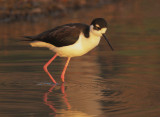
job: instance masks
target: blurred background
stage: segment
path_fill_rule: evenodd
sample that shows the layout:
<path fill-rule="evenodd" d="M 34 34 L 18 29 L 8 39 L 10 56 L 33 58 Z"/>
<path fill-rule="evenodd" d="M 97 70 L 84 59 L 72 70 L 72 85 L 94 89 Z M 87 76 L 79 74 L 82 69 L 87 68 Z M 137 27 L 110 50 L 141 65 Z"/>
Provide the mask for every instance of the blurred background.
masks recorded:
<path fill-rule="evenodd" d="M 65 117 L 148 117 L 155 117 L 160 116 L 160 101 L 160 41 L 160 13 L 159 0 L 76 0 L 0 0 L 0 116 L 5 117 L 11 116 L 44 117 L 50 116 Z M 50 80 L 43 70 L 43 66 L 54 54 L 54 53 L 44 48 L 31 48 L 28 42 L 24 42 L 22 36 L 27 35 L 35 35 L 47 30 L 63 24 L 82 22 L 80 23 L 90 24 L 93 19 L 98 17 L 102 17 L 106 19 L 109 25 L 106 35 L 109 39 L 115 51 L 112 52 L 104 40 L 102 39 L 99 46 L 84 56 L 72 58 L 66 73 L 66 81 L 63 85 L 60 79 L 60 75 L 64 65 L 66 58 L 58 58 L 50 65 L 49 70 L 50 72 L 59 84 L 56 86 L 52 85 Z"/>

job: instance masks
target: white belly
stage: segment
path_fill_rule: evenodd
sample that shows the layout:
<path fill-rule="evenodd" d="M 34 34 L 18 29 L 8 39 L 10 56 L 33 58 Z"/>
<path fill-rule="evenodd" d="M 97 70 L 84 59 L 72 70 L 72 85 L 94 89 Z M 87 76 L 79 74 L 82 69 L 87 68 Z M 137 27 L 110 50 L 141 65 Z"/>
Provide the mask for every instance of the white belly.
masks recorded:
<path fill-rule="evenodd" d="M 32 46 L 35 47 L 47 47 L 51 50 L 55 52 L 61 57 L 72 57 L 81 56 L 85 54 L 94 48 L 99 44 L 100 39 L 101 38 L 96 36 L 90 35 L 90 38 L 85 38 L 83 34 L 81 34 L 78 41 L 72 45 L 61 47 L 56 47 L 51 44 L 43 42 L 37 41 L 31 43 Z"/>

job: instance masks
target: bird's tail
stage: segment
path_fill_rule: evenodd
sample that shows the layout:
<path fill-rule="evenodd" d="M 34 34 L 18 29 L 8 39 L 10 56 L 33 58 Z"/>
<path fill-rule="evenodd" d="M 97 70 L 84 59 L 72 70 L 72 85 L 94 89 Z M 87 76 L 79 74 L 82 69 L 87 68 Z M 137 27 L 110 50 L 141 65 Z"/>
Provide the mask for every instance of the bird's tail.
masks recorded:
<path fill-rule="evenodd" d="M 23 36 L 23 38 L 27 38 L 22 40 L 23 41 L 34 41 L 34 37 L 32 36 Z"/>

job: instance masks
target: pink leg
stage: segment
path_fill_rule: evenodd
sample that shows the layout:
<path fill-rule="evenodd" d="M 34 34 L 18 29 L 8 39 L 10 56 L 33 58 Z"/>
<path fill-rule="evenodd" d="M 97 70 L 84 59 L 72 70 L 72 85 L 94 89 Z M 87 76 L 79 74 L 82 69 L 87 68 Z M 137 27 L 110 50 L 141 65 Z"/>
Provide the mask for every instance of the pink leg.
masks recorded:
<path fill-rule="evenodd" d="M 64 68 L 62 73 L 61 76 L 62 82 L 64 82 L 64 76 L 68 65 L 71 58 L 69 56 L 68 58 Z"/>
<path fill-rule="evenodd" d="M 47 66 L 48 68 L 48 66 L 57 56 L 57 54 L 55 54 L 44 66 L 43 68 L 44 70 L 49 76 L 52 81 L 52 82 L 56 84 L 56 82 L 49 72 L 48 71 Z"/>

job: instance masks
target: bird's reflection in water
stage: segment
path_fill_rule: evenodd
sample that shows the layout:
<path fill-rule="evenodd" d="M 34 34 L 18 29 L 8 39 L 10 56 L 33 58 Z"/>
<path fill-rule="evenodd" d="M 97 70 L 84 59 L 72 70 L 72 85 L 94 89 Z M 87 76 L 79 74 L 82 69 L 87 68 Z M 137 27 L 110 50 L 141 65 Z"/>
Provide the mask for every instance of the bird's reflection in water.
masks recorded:
<path fill-rule="evenodd" d="M 57 112 L 53 101 L 49 101 L 48 97 L 50 93 L 54 93 L 52 92 L 53 90 L 56 86 L 57 85 L 52 85 L 54 86 L 51 86 L 49 90 L 44 94 L 43 100 L 46 105 L 54 112 L 50 114 L 53 115 L 57 116 L 56 115 Z M 68 110 L 72 109 L 71 108 L 71 106 L 69 102 L 68 103 L 67 95 L 65 91 L 64 83 L 62 83 L 61 86 L 61 93 L 63 94 L 62 98 L 64 101 L 65 105 L 66 105 Z"/>
<path fill-rule="evenodd" d="M 61 98 L 63 98 L 68 110 L 72 109 L 71 108 L 71 106 L 69 102 L 68 103 L 67 94 L 65 92 L 64 82 L 63 84 L 62 82 L 61 89 L 62 94 L 63 92 L 63 97 Z"/>

